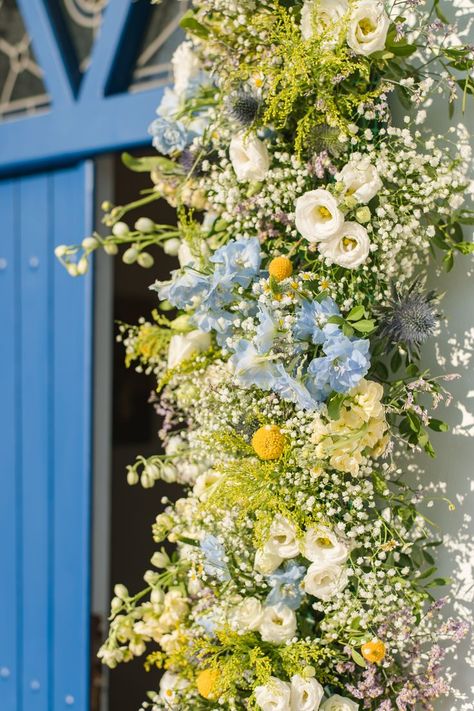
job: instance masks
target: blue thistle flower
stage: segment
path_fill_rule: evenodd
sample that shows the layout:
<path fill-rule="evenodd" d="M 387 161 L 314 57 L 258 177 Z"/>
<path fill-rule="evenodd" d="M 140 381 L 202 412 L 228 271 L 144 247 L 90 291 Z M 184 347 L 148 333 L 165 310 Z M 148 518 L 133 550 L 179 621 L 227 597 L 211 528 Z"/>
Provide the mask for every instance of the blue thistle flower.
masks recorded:
<path fill-rule="evenodd" d="M 439 297 L 434 290 L 425 294 L 420 290 L 418 281 L 416 280 L 405 293 L 399 292 L 394 286 L 392 290 L 392 297 L 388 305 L 381 313 L 380 330 L 380 335 L 388 340 L 391 345 L 404 345 L 410 356 L 419 357 L 419 349 L 434 333 L 440 316 L 435 303 Z"/>
<path fill-rule="evenodd" d="M 228 109 L 230 116 L 244 126 L 250 126 L 256 119 L 260 106 L 260 99 L 252 93 L 243 89 L 240 89 L 234 93 L 228 98 L 227 103 Z"/>

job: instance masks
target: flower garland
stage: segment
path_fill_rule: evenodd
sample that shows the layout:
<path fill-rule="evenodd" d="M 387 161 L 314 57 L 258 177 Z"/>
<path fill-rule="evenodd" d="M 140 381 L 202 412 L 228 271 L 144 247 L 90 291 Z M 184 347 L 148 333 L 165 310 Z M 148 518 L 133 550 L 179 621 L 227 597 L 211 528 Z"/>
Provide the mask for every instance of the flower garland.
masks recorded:
<path fill-rule="evenodd" d="M 448 429 L 432 412 L 449 396 L 442 385 L 450 376 L 434 376 L 420 366 L 420 348 L 438 329 L 440 294 L 425 291 L 427 267 L 435 259 L 449 272 L 456 256 L 474 252 L 473 243 L 464 240 L 462 226 L 473 223 L 473 213 L 465 204 L 470 188 L 467 176 L 471 156 L 466 129 L 459 123 L 444 136 L 433 136 L 423 125 L 436 95 L 447 93 L 450 107 L 459 99 L 463 109 L 473 89 L 473 51 L 462 40 L 465 31 L 448 22 L 437 0 L 196 0 L 180 22 L 189 37 L 173 55 L 174 87 L 166 89 L 149 133 L 160 156 L 123 160 L 133 170 L 150 172 L 153 187 L 131 206 L 103 205 L 109 236 L 91 235 L 79 246 L 59 246 L 55 252 L 73 276 L 87 272 L 89 257 L 98 247 L 113 255 L 124 245 L 123 261 L 153 267 L 149 246 L 157 244 L 180 260 L 169 281 L 152 284 L 161 304 L 150 320 L 119 328 L 128 363 L 158 378 L 154 403 L 163 420 L 160 436 L 165 452 L 129 465 L 128 482 L 150 488 L 158 481 L 182 483 L 186 493 L 157 516 L 152 532 L 157 545 L 166 540 L 176 545 L 157 550 L 145 575 L 146 589 L 133 596 L 122 584 L 115 587 L 109 635 L 98 656 L 110 667 L 147 653 L 145 667 L 165 670 L 157 688 L 149 693 L 142 709 L 326 711 L 433 709 L 437 699 L 454 693 L 443 660 L 468 631 L 465 620 L 442 616 L 446 598 L 432 595 L 449 582 L 437 576 L 433 550 L 440 543 L 419 508 L 423 488 L 403 477 L 417 451 L 435 455 L 428 432 Z M 143 216 L 132 229 L 123 219 L 127 211 L 163 197 L 178 210 L 178 227 L 158 224 Z M 452 2 L 459 19 L 470 14 L 469 3 Z M 391 107 L 398 102 L 406 112 L 401 123 L 392 118 Z"/>

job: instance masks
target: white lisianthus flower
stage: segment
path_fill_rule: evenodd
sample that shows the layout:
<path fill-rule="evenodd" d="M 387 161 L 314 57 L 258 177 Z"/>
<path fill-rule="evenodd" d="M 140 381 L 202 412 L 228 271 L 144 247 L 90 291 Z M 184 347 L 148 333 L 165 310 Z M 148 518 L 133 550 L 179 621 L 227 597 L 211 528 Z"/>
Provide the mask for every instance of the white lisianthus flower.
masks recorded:
<path fill-rule="evenodd" d="M 175 51 L 171 60 L 174 78 L 174 91 L 178 96 L 182 96 L 188 88 L 191 81 L 197 77 L 201 70 L 201 64 L 197 55 L 194 51 L 191 42 L 185 41 L 179 45 Z"/>
<path fill-rule="evenodd" d="M 281 556 L 271 552 L 266 546 L 262 549 L 256 551 L 254 563 L 254 569 L 258 572 L 265 575 L 269 575 L 275 571 L 284 560 Z"/>
<path fill-rule="evenodd" d="M 390 22 L 389 18 L 382 3 L 375 0 L 361 0 L 355 7 L 351 15 L 349 22 L 347 37 L 347 43 L 353 49 L 356 54 L 367 56 L 373 53 L 384 49 Z"/>
<path fill-rule="evenodd" d="M 305 0 L 301 12 L 301 32 L 304 39 L 308 40 L 315 34 L 326 32 L 328 33 L 328 41 L 324 43 L 326 47 L 331 47 L 337 44 L 338 36 L 342 28 L 338 24 L 348 10 L 348 0 Z"/>
<path fill-rule="evenodd" d="M 359 707 L 357 703 L 345 697 L 338 695 L 334 695 L 325 701 L 321 706 L 321 711 L 357 711 Z"/>
<path fill-rule="evenodd" d="M 349 554 L 347 547 L 341 542 L 330 528 L 323 526 L 318 526 L 309 529 L 306 533 L 303 543 L 303 555 L 312 562 L 318 564 L 322 567 L 329 563 L 339 565 L 345 563 Z"/>
<path fill-rule="evenodd" d="M 348 573 L 346 568 L 341 566 L 329 563 L 323 567 L 318 563 L 313 563 L 308 569 L 305 577 L 303 581 L 303 587 L 305 592 L 323 601 L 328 601 L 347 586 L 348 580 Z"/>
<path fill-rule="evenodd" d="M 176 692 L 182 690 L 183 690 L 189 686 L 189 682 L 178 675 L 166 670 L 160 681 L 160 696 L 170 708 L 179 703 Z"/>
<path fill-rule="evenodd" d="M 170 341 L 168 355 L 168 368 L 172 369 L 179 365 L 183 361 L 190 358 L 193 355 L 208 350 L 211 344 L 211 335 L 197 329 L 185 334 L 177 334 L 173 336 Z"/>
<path fill-rule="evenodd" d="M 265 143 L 253 134 L 249 136 L 242 134 L 238 134 L 232 138 L 229 150 L 229 156 L 236 175 L 239 181 L 261 181 L 265 178 L 270 166 L 270 157 Z"/>
<path fill-rule="evenodd" d="M 216 482 L 220 479 L 221 475 L 220 473 L 214 470 L 210 469 L 201 474 L 196 478 L 196 482 L 193 489 L 193 493 L 196 498 L 201 499 L 205 499 L 209 491 Z"/>
<path fill-rule="evenodd" d="M 284 643 L 295 636 L 297 625 L 295 612 L 288 607 L 282 604 L 273 606 L 269 606 L 264 609 L 259 629 L 262 640 L 276 644 Z"/>
<path fill-rule="evenodd" d="M 308 678 L 306 679 L 299 675 L 295 675 L 291 677 L 290 711 L 317 711 L 324 694 L 324 690 L 321 684 L 315 678 Z"/>
<path fill-rule="evenodd" d="M 340 233 L 331 239 L 320 244 L 320 251 L 323 257 L 327 258 L 330 262 L 349 269 L 355 269 L 365 262 L 370 252 L 370 242 L 367 230 L 361 224 L 354 222 L 345 222 L 342 227 Z"/>
<path fill-rule="evenodd" d="M 297 229 L 305 239 L 312 243 L 322 242 L 331 238 L 339 233 L 344 223 L 344 215 L 339 209 L 337 201 L 331 193 L 324 189 L 317 189 L 308 192 L 299 197 L 296 201 L 295 208 L 295 220 Z"/>
<path fill-rule="evenodd" d="M 354 198 L 360 203 L 366 204 L 378 193 L 382 186 L 382 182 L 376 168 L 370 161 L 369 157 L 355 154 L 349 163 L 336 175 L 336 179 L 344 185 L 345 190 L 345 194 Z"/>
<path fill-rule="evenodd" d="M 290 685 L 286 682 L 282 681 L 275 677 L 271 677 L 267 684 L 255 687 L 255 699 L 258 706 L 264 711 L 290 711 Z"/>
<path fill-rule="evenodd" d="M 233 627 L 238 631 L 252 631 L 257 630 L 260 626 L 263 612 L 261 603 L 257 598 L 249 597 L 241 601 L 234 609 L 231 616 Z"/>
<path fill-rule="evenodd" d="M 270 527 L 269 538 L 265 546 L 267 552 L 279 556 L 284 559 L 295 558 L 299 553 L 299 545 L 296 534 L 296 530 L 293 524 L 281 515 L 277 513 Z"/>

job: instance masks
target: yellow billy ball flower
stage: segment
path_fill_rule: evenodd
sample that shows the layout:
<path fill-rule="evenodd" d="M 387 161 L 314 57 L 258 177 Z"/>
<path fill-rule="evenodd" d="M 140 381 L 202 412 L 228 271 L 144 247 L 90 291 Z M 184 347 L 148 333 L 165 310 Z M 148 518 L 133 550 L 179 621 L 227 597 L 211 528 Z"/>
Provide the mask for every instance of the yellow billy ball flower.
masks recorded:
<path fill-rule="evenodd" d="M 291 262 L 287 257 L 281 256 L 275 258 L 270 262 L 269 269 L 269 274 L 273 277 L 279 282 L 291 276 L 293 272 L 293 268 Z"/>
<path fill-rule="evenodd" d="M 384 643 L 377 639 L 375 639 L 362 645 L 361 649 L 362 655 L 368 662 L 377 664 L 381 662 L 385 658 L 386 652 L 386 647 Z"/>
<path fill-rule="evenodd" d="M 266 425 L 266 426 L 259 428 L 254 434 L 252 438 L 252 446 L 259 458 L 263 460 L 271 460 L 278 459 L 283 453 L 285 445 L 285 438 L 278 426 L 274 425 Z"/>
<path fill-rule="evenodd" d="M 217 681 L 219 675 L 217 670 L 213 669 L 206 669 L 199 673 L 196 680 L 196 684 L 199 694 L 203 697 L 207 699 L 211 696 Z"/>

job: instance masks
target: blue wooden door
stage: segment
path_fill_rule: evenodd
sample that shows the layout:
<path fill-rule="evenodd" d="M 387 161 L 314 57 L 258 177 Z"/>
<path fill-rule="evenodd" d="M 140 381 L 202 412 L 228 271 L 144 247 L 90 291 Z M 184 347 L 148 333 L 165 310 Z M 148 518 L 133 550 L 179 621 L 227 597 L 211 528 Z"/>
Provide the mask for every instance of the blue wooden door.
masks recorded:
<path fill-rule="evenodd" d="M 0 710 L 5 711 L 57 711 L 69 708 L 84 710 L 88 707 L 89 621 L 89 553 L 91 401 L 91 322 L 92 274 L 83 279 L 72 279 L 53 257 L 56 243 L 80 241 L 91 228 L 92 165 L 83 162 L 66 168 L 0 182 L 0 212 L 2 224 L 0 235 L 0 430 L 1 472 L 0 515 Z"/>

